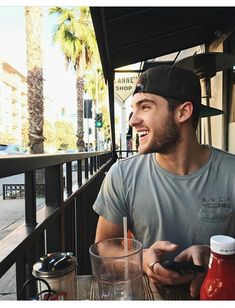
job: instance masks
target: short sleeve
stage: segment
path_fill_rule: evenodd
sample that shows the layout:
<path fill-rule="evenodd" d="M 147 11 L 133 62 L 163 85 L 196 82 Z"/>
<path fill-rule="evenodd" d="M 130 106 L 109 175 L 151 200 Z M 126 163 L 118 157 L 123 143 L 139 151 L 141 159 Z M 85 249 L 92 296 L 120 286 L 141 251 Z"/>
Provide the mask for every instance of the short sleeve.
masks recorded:
<path fill-rule="evenodd" d="M 110 169 L 106 175 L 100 189 L 99 193 L 95 202 L 93 206 L 94 211 L 98 214 L 103 217 L 107 220 L 117 224 L 122 224 L 123 217 L 128 217 L 128 213 L 126 204 L 124 196 L 123 187 L 122 176 L 119 164 L 116 162 Z"/>

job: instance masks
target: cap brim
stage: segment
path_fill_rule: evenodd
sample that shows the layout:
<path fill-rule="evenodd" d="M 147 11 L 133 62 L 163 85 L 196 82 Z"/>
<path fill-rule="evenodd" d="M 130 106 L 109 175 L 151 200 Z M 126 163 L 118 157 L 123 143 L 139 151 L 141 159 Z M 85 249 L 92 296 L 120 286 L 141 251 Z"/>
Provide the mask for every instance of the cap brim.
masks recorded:
<path fill-rule="evenodd" d="M 200 111 L 199 115 L 202 119 L 204 117 L 208 117 L 224 114 L 224 110 L 223 112 L 222 110 L 211 107 L 209 107 L 205 105 L 201 104 L 200 107 Z"/>

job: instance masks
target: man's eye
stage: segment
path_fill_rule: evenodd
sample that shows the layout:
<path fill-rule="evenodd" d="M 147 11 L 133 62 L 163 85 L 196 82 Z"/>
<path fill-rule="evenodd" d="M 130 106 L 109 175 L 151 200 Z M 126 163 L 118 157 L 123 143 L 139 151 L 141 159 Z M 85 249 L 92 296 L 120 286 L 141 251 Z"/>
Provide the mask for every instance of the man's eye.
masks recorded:
<path fill-rule="evenodd" d="M 149 109 L 150 107 L 150 105 L 142 105 L 142 109 L 145 110 Z"/>

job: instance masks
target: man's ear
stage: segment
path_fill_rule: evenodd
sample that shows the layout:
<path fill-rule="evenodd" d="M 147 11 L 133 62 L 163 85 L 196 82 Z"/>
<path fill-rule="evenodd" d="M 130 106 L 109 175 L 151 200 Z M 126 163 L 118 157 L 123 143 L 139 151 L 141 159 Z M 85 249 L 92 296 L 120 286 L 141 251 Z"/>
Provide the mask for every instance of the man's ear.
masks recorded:
<path fill-rule="evenodd" d="M 177 119 L 179 123 L 183 123 L 188 120 L 191 116 L 193 112 L 193 106 L 192 102 L 188 101 L 186 101 L 177 108 Z"/>

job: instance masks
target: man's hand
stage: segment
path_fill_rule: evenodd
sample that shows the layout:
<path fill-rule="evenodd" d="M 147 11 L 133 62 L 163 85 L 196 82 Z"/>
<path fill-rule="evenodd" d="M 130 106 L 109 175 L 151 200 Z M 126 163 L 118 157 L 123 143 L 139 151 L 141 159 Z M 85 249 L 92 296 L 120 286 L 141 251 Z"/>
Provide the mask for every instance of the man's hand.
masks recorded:
<path fill-rule="evenodd" d="M 153 283 L 156 283 L 164 285 L 176 285 L 185 284 L 191 282 L 190 289 L 190 293 L 192 297 L 197 297 L 200 291 L 200 287 L 205 277 L 205 273 L 192 273 L 181 275 L 173 270 L 165 269 L 160 263 L 161 259 L 165 252 L 169 252 L 177 250 L 178 246 L 175 244 L 168 241 L 158 241 L 149 248 L 144 250 L 143 259 L 143 269 Z M 174 261 L 180 262 L 187 261 L 193 261 L 194 264 L 203 266 L 207 269 L 209 258 L 210 252 L 210 248 L 207 246 L 200 245 L 196 245 L 188 248 L 175 257 Z M 154 261 L 157 261 L 152 267 L 148 265 L 154 264 Z"/>
<path fill-rule="evenodd" d="M 210 247 L 205 245 L 194 245 L 181 252 L 180 254 L 175 257 L 174 261 L 180 262 L 187 261 L 191 261 L 196 265 L 200 265 L 207 269 L 209 260 L 210 252 Z M 205 273 L 195 273 L 190 286 L 190 295 L 193 297 L 198 297 L 200 293 L 200 288 L 206 274 L 206 270 Z"/>
<path fill-rule="evenodd" d="M 175 244 L 168 241 L 156 241 L 152 246 L 147 249 L 144 249 L 143 258 L 143 269 L 152 282 L 164 285 L 173 285 L 184 284 L 192 280 L 194 276 L 193 274 L 189 274 L 181 276 L 180 274 L 172 270 L 166 269 L 160 264 L 161 259 L 163 255 L 167 252 L 172 252 L 178 249 L 178 245 Z M 151 267 L 150 265 L 154 263 Z"/>

